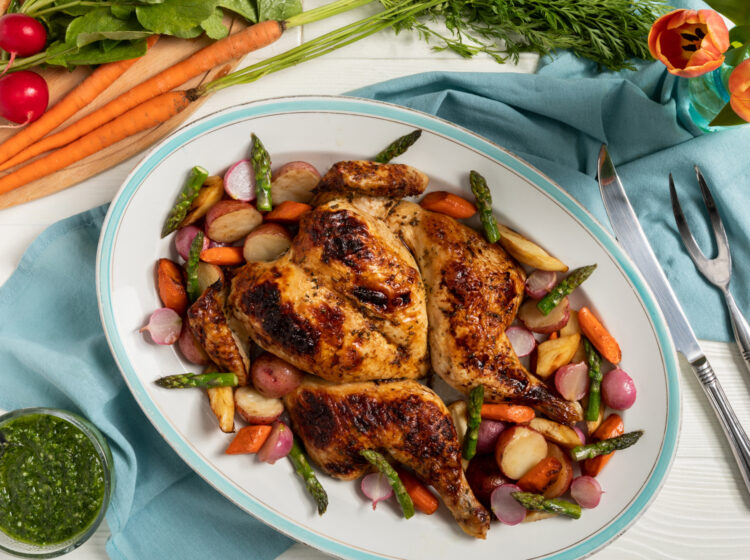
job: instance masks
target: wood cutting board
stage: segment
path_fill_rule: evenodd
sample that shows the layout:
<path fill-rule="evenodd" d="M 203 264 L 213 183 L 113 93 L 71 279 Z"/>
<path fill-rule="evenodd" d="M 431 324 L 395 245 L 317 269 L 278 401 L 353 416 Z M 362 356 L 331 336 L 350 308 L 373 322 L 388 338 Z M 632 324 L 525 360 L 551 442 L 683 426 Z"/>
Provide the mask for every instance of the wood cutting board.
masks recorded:
<path fill-rule="evenodd" d="M 31 201 L 68 188 L 141 152 L 167 135 L 183 123 L 205 100 L 205 95 L 168 121 L 156 127 L 125 139 L 64 169 L 14 190 L 0 195 L 0 209 Z M 211 40 L 204 37 L 192 40 L 179 39 L 172 37 L 161 37 L 154 47 L 121 76 L 90 105 L 72 118 L 75 120 L 93 111 L 138 84 L 209 44 Z M 48 68 L 37 70 L 47 81 L 50 91 L 50 107 L 92 72 L 88 67 L 80 67 L 72 72 L 57 68 Z M 236 59 L 225 65 L 214 69 L 188 82 L 178 89 L 194 87 L 236 67 L 241 59 Z M 244 21 L 229 19 L 224 22 L 229 26 L 231 34 L 245 27 Z M 0 141 L 4 141 L 16 131 L 3 129 L 0 133 Z M 64 123 L 57 130 L 65 127 L 68 123 Z"/>

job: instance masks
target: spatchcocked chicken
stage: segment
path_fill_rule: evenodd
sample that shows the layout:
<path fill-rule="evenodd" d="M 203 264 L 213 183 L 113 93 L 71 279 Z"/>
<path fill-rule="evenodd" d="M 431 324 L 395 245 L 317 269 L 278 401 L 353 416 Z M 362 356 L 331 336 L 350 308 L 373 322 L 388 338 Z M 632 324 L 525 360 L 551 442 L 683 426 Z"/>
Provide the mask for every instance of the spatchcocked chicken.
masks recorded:
<path fill-rule="evenodd" d="M 311 458 L 329 475 L 346 480 L 355 479 L 371 471 L 370 464 L 360 455 L 360 451 L 370 449 L 385 451 L 400 463 L 414 470 L 416 474 L 436 489 L 462 529 L 471 536 L 484 538 L 491 522 L 489 512 L 477 501 L 466 480 L 461 462 L 461 449 L 450 414 L 443 402 L 432 390 L 414 380 L 331 384 L 323 381 L 309 380 L 284 398 L 295 432 L 301 437 Z"/>
<path fill-rule="evenodd" d="M 289 251 L 273 262 L 248 262 L 233 275 L 230 286 L 212 286 L 197 300 L 188 313 L 190 328 L 216 365 L 236 372 L 245 383 L 248 363 L 244 347 L 248 340 L 325 381 L 309 380 L 284 398 L 295 429 L 313 460 L 324 470 L 337 478 L 355 478 L 372 469 L 358 453 L 364 449 L 377 449 L 408 466 L 437 490 L 465 533 L 483 539 L 489 524 L 489 514 L 475 499 L 462 472 L 458 439 L 446 407 L 434 392 L 414 380 L 425 376 L 430 368 L 464 395 L 483 384 L 487 402 L 509 401 L 531 405 L 553 419 L 570 425 L 583 417 L 579 406 L 559 398 L 522 366 L 504 332 L 514 319 L 523 295 L 525 273 L 499 245 L 487 243 L 482 235 L 447 216 L 430 212 L 400 199 L 417 195 L 426 189 L 427 176 L 409 166 L 348 160 L 335 164 L 321 180 L 313 200 L 314 209 L 304 215 Z"/>

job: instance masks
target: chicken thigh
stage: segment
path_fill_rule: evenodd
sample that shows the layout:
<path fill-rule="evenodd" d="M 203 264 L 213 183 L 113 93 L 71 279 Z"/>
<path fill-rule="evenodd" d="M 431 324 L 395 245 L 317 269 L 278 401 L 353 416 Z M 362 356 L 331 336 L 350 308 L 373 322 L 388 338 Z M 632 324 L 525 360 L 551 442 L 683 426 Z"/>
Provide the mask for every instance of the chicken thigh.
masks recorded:
<path fill-rule="evenodd" d="M 489 402 L 511 401 L 533 406 L 554 420 L 568 424 L 582 420 L 581 405 L 564 400 L 550 391 L 545 384 L 529 373 L 520 362 L 504 332 L 515 318 L 524 292 L 525 273 L 498 244 L 489 244 L 479 233 L 448 216 L 428 211 L 416 204 L 402 201 L 390 210 L 387 221 L 392 230 L 398 233 L 416 257 L 427 292 L 430 350 L 433 370 L 454 388 L 466 394 L 480 383 L 485 389 L 485 400 Z"/>
<path fill-rule="evenodd" d="M 484 539 L 490 523 L 490 515 L 472 493 L 462 469 L 460 444 L 449 412 L 439 397 L 430 389 L 415 381 L 360 382 L 335 385 L 309 377 L 299 388 L 284 397 L 294 430 L 301 438 L 311 458 L 329 475 L 346 480 L 355 479 L 372 470 L 371 465 L 359 454 L 363 450 L 371 449 L 385 452 L 398 462 L 414 470 L 416 474 L 436 489 L 462 529 L 471 536 Z"/>

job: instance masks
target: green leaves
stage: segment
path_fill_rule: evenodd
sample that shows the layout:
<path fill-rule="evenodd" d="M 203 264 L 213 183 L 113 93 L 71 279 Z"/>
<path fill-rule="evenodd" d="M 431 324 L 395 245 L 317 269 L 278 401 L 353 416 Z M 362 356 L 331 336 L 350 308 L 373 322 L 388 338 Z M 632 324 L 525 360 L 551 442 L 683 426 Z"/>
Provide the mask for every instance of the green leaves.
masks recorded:
<path fill-rule="evenodd" d="M 274 20 L 283 21 L 295 15 L 299 14 L 302 10 L 301 0 L 258 0 L 259 21 Z"/>
<path fill-rule="evenodd" d="M 747 0 L 706 0 L 706 3 L 712 8 L 725 16 L 737 25 L 741 25 L 750 24 L 750 2 Z"/>
<path fill-rule="evenodd" d="M 144 28 L 157 33 L 177 36 L 183 38 L 191 38 L 200 34 L 201 30 L 200 26 L 203 21 L 211 17 L 214 13 L 218 0 L 164 0 L 162 3 L 136 7 L 136 15 L 139 22 Z"/>
<path fill-rule="evenodd" d="M 223 13 L 220 8 L 216 8 L 211 16 L 205 20 L 201 22 L 200 26 L 206 33 L 209 38 L 216 40 L 221 39 L 227 36 L 229 31 L 227 27 L 222 23 Z"/>
<path fill-rule="evenodd" d="M 125 41 L 110 43 L 103 41 L 92 43 L 80 48 L 63 43 L 54 44 L 49 47 L 48 52 L 50 56 L 45 62 L 51 65 L 63 66 L 68 68 L 79 65 L 97 65 L 120 60 L 130 59 L 142 56 L 147 52 L 147 45 L 145 39 L 134 41 Z"/>
<path fill-rule="evenodd" d="M 240 15 L 250 22 L 257 22 L 257 14 L 253 3 L 249 0 L 219 0 L 218 6 L 226 9 Z"/>
<path fill-rule="evenodd" d="M 105 39 L 132 41 L 145 38 L 153 33 L 142 28 L 134 18 L 120 19 L 114 16 L 108 8 L 97 8 L 74 20 L 68 26 L 65 37 L 65 42 L 80 47 Z"/>

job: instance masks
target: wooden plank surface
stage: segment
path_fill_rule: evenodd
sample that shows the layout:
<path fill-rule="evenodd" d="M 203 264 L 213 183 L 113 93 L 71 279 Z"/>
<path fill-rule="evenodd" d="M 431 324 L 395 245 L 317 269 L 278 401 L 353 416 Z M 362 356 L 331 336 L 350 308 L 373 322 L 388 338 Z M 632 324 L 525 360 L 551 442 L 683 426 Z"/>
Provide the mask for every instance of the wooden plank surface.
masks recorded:
<path fill-rule="evenodd" d="M 143 151 L 179 126 L 204 103 L 207 97 L 203 97 L 163 124 L 125 139 L 51 175 L 0 195 L 0 209 L 27 202 L 65 189 L 99 173 Z M 91 104 L 77 115 L 76 119 L 90 113 L 138 84 L 206 46 L 211 41 L 203 37 L 193 40 L 187 40 L 168 37 L 161 37 L 154 47 L 117 80 Z M 71 72 L 60 68 L 47 68 L 40 71 L 47 81 L 50 91 L 50 107 L 91 73 L 89 68 L 80 67 Z M 210 71 L 186 83 L 181 89 L 198 86 L 221 72 L 226 72 L 235 67 L 239 61 L 235 60 L 228 64 Z M 229 19 L 225 22 L 231 27 L 230 32 L 235 32 L 245 25 L 238 21 Z M 0 142 L 12 135 L 15 131 L 6 129 L 0 132 Z M 64 123 L 58 129 L 64 128 L 69 123 Z"/>

